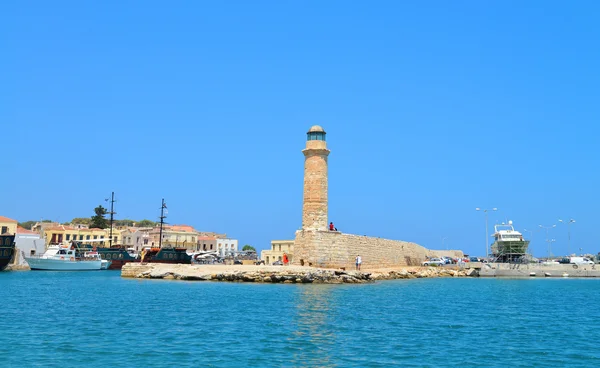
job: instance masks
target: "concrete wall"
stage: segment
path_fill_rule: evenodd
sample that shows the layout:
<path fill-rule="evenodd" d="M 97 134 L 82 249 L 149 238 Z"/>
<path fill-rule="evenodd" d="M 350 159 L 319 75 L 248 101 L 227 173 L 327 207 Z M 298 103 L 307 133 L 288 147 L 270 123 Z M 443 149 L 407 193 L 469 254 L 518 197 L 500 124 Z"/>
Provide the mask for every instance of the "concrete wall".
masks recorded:
<path fill-rule="evenodd" d="M 430 250 L 414 243 L 348 234 L 344 234 L 340 232 L 299 230 L 296 234 L 294 245 L 294 258 L 292 264 L 300 266 L 302 259 L 305 265 L 311 265 L 315 267 L 334 268 L 354 268 L 356 254 L 362 256 L 362 268 L 378 268 L 421 265 L 426 257 L 437 257 L 445 255 L 456 257 L 463 257 L 463 251 L 448 250 L 442 251 Z"/>

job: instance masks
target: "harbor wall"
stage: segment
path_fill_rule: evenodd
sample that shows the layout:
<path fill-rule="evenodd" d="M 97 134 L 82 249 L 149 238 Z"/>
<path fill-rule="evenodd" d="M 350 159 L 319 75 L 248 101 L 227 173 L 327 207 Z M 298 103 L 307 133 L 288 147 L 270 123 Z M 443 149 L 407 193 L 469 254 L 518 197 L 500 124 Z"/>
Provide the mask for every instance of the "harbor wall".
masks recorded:
<path fill-rule="evenodd" d="M 483 265 L 479 271 L 480 277 L 570 277 L 600 277 L 600 265 L 566 264 L 549 265 L 533 263 L 527 264 L 488 263 Z"/>
<path fill-rule="evenodd" d="M 351 269 L 355 267 L 355 256 L 360 255 L 362 259 L 362 269 L 405 266 L 419 266 L 428 257 L 450 256 L 455 258 L 464 256 L 463 251 L 453 250 L 430 250 L 415 243 L 349 234 L 333 231 L 307 230 L 300 230 L 295 233 L 294 252 L 293 264 L 327 268 L 342 268 Z"/>

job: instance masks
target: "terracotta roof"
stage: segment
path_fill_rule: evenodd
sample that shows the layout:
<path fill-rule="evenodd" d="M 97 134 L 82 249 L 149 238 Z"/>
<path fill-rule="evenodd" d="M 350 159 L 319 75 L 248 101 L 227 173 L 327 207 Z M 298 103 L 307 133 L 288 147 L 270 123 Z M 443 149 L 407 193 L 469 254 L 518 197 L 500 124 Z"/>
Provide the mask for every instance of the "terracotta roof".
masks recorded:
<path fill-rule="evenodd" d="M 216 238 L 214 237 L 198 237 L 198 240 L 216 240 Z"/>
<path fill-rule="evenodd" d="M 186 225 L 172 225 L 171 228 L 175 230 L 190 232 L 195 232 L 195 230 L 192 226 Z"/>
<path fill-rule="evenodd" d="M 18 226 L 17 229 L 17 233 L 20 234 L 38 234 L 37 232 L 30 230 L 24 228 L 20 226 Z"/>
<path fill-rule="evenodd" d="M 18 223 L 18 221 L 16 220 L 11 219 L 7 217 L 1 216 L 0 217 L 0 222 L 7 222 Z"/>
<path fill-rule="evenodd" d="M 45 229 L 46 231 L 51 230 L 57 230 L 61 231 L 68 230 L 79 230 L 77 229 L 62 225 L 60 226 L 56 226 L 48 227 Z"/>

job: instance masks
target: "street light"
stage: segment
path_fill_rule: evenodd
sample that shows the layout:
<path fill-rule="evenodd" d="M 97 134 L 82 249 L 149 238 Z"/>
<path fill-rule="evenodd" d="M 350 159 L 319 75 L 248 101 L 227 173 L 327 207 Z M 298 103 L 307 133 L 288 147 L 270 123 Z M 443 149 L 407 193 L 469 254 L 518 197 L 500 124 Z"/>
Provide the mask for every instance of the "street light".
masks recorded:
<path fill-rule="evenodd" d="M 548 233 L 549 229 L 556 227 L 556 224 L 551 225 L 553 226 L 547 226 L 539 225 L 540 228 L 545 229 L 546 229 L 546 241 L 548 244 L 548 258 L 550 258 L 551 251 L 550 249 L 551 245 L 551 241 L 548 238 Z M 553 238 L 552 242 L 555 241 Z"/>
<path fill-rule="evenodd" d="M 486 254 L 486 258 L 489 258 L 488 239 L 488 211 L 497 211 L 497 208 L 492 208 L 491 210 L 487 209 L 476 208 L 476 211 L 483 211 L 485 214 L 485 242 Z"/>
<path fill-rule="evenodd" d="M 569 219 L 568 221 L 564 221 L 561 219 L 558 220 L 558 221 L 564 224 L 567 224 L 568 228 L 568 255 L 570 255 L 570 226 L 571 224 L 577 222 L 573 219 Z"/>

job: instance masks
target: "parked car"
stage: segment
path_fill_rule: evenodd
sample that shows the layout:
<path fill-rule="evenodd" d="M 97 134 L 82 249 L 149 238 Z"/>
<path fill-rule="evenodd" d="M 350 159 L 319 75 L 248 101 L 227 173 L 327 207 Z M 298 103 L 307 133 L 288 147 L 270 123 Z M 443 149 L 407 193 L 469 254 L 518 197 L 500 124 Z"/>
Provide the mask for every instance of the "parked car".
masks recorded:
<path fill-rule="evenodd" d="M 279 260 L 278 260 L 274 262 L 273 261 L 272 265 L 279 266 L 283 265 L 283 262 Z"/>
<path fill-rule="evenodd" d="M 438 258 L 432 258 L 428 260 L 427 260 L 422 263 L 424 267 L 425 266 L 441 266 L 445 264 L 445 260 Z"/>
<path fill-rule="evenodd" d="M 233 264 L 236 265 L 241 265 L 244 263 L 240 260 L 234 260 Z"/>
<path fill-rule="evenodd" d="M 594 264 L 594 262 L 589 259 L 590 258 L 584 257 L 570 257 L 570 263 L 573 264 Z"/>
<path fill-rule="evenodd" d="M 480 260 L 476 257 L 469 257 L 469 262 L 480 262 Z"/>
<path fill-rule="evenodd" d="M 453 264 L 457 262 L 451 257 L 447 256 L 443 256 L 442 259 L 445 263 L 446 264 Z"/>

